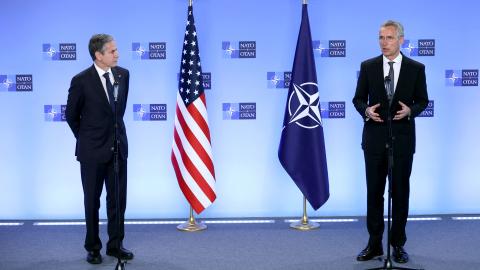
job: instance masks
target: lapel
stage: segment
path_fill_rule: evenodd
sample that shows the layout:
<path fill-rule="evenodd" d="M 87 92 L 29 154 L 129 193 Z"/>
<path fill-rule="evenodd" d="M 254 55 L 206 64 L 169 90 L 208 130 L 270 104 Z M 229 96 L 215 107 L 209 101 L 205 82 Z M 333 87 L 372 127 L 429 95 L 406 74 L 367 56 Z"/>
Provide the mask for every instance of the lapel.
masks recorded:
<path fill-rule="evenodd" d="M 388 100 L 385 88 L 385 77 L 383 67 L 383 55 L 381 55 L 375 59 L 374 70 L 373 69 L 376 84 L 374 89 L 379 89 L 384 100 Z"/>
<path fill-rule="evenodd" d="M 405 83 L 407 79 L 407 71 L 410 59 L 406 57 L 402 53 L 402 61 L 400 69 L 400 74 L 398 78 L 397 84 L 393 98 L 395 99 L 401 92 L 404 87 L 403 86 Z"/>
<path fill-rule="evenodd" d="M 111 108 L 108 99 L 107 95 L 103 86 L 101 80 L 97 71 L 93 64 L 90 69 L 90 74 L 94 93 L 98 95 L 102 98 L 104 105 L 109 107 L 110 108 Z"/>

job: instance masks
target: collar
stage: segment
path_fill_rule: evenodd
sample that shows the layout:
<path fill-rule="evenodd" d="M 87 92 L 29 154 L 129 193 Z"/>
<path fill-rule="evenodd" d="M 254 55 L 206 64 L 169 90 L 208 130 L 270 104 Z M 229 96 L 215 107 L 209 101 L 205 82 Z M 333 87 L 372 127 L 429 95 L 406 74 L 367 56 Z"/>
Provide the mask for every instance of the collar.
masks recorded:
<path fill-rule="evenodd" d="M 94 62 L 95 63 L 93 63 L 96 70 L 100 77 L 101 75 L 101 78 L 104 74 L 108 72 L 113 75 L 113 74 L 110 67 L 106 70 L 106 71 L 101 68 Z"/>
<path fill-rule="evenodd" d="M 383 59 L 383 63 L 386 64 L 388 64 L 388 62 L 392 61 L 396 63 L 401 63 L 403 58 L 403 57 L 402 53 L 399 53 L 397 57 L 395 59 L 391 60 L 386 57 L 383 55 L 382 54 Z"/>

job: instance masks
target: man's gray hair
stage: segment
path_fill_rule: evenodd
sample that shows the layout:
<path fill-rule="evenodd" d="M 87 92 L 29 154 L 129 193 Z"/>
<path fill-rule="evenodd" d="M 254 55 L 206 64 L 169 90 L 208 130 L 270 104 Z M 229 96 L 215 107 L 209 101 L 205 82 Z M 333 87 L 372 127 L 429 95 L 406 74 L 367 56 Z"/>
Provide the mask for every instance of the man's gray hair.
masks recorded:
<path fill-rule="evenodd" d="M 89 48 L 89 52 L 93 61 L 97 60 L 96 59 L 95 52 L 99 52 L 103 54 L 105 50 L 105 44 L 114 40 L 112 36 L 107 34 L 96 34 L 91 37 L 88 47 Z"/>
<path fill-rule="evenodd" d="M 381 27 L 386 27 L 391 26 L 395 28 L 397 33 L 397 38 L 403 37 L 404 35 L 404 29 L 403 25 L 399 22 L 391 20 L 388 20 L 382 24 Z"/>

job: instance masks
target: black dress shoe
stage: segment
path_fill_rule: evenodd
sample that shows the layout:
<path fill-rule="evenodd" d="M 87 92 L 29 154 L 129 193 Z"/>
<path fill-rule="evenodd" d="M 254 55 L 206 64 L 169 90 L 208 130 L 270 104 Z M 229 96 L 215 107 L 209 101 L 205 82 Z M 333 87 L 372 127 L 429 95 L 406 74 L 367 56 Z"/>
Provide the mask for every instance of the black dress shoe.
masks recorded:
<path fill-rule="evenodd" d="M 398 263 L 407 263 L 409 260 L 409 256 L 408 254 L 402 246 L 393 246 L 393 253 L 392 251 L 393 260 Z"/>
<path fill-rule="evenodd" d="M 86 258 L 86 261 L 91 264 L 98 264 L 102 263 L 102 257 L 99 251 L 97 250 L 93 250 L 95 251 L 89 251 Z"/>
<path fill-rule="evenodd" d="M 106 254 L 110 256 L 113 256 L 119 258 L 123 260 L 131 260 L 134 258 L 134 254 L 130 251 L 122 247 L 119 249 L 115 248 L 111 248 L 107 249 Z"/>
<path fill-rule="evenodd" d="M 381 246 L 371 246 L 369 245 L 359 253 L 357 257 L 357 261 L 365 261 L 370 260 L 376 257 L 384 255 L 383 254 L 383 250 Z"/>

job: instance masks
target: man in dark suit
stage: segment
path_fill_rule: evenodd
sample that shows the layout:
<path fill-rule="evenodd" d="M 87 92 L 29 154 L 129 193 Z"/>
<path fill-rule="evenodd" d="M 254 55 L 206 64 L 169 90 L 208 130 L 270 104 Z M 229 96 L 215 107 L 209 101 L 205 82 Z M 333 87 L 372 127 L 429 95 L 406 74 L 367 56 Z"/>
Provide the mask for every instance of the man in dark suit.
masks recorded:
<path fill-rule="evenodd" d="M 379 44 L 383 55 L 362 62 L 353 103 L 355 107 L 365 121 L 362 138 L 362 146 L 364 153 L 367 189 L 367 228 L 370 235 L 368 245 L 357 257 L 357 261 L 364 261 L 383 255 L 382 238 L 384 230 L 384 194 L 388 169 L 389 126 L 387 117 L 390 113 L 392 120 L 393 145 L 392 198 L 392 223 L 391 244 L 393 248 L 393 260 L 399 263 L 406 263 L 409 259 L 404 247 L 406 240 L 405 226 L 407 221 L 409 204 L 409 181 L 415 149 L 415 118 L 427 107 L 428 100 L 425 71 L 424 65 L 409 58 L 400 53 L 400 47 L 404 40 L 404 32 L 403 27 L 400 23 L 393 21 L 387 21 L 381 27 L 379 33 Z"/>
<path fill-rule="evenodd" d="M 118 256 L 126 260 L 133 259 L 133 253 L 123 247 L 122 242 L 124 238 L 124 215 L 126 207 L 127 177 L 127 165 L 128 147 L 126 131 L 123 119 L 126 106 L 129 87 L 129 71 L 117 66 L 119 54 L 113 37 L 105 34 L 98 34 L 91 37 L 89 44 L 89 52 L 94 62 L 92 66 L 74 76 L 71 81 L 66 109 L 66 119 L 76 139 L 76 146 L 75 155 L 80 163 L 82 184 L 83 188 L 86 226 L 86 234 L 84 247 L 87 251 L 87 261 L 92 264 L 98 264 L 102 262 L 100 251 L 102 245 L 99 235 L 99 218 L 100 198 L 105 181 L 107 199 L 108 233 L 109 237 L 106 254 L 112 256 Z M 114 174 L 114 157 L 115 145 L 119 145 L 118 150 L 119 162 L 118 203 L 116 193 L 116 186 Z M 118 144 L 114 144 L 114 134 L 115 108 L 118 124 Z M 113 104 L 116 98 L 117 102 L 116 108 Z"/>

